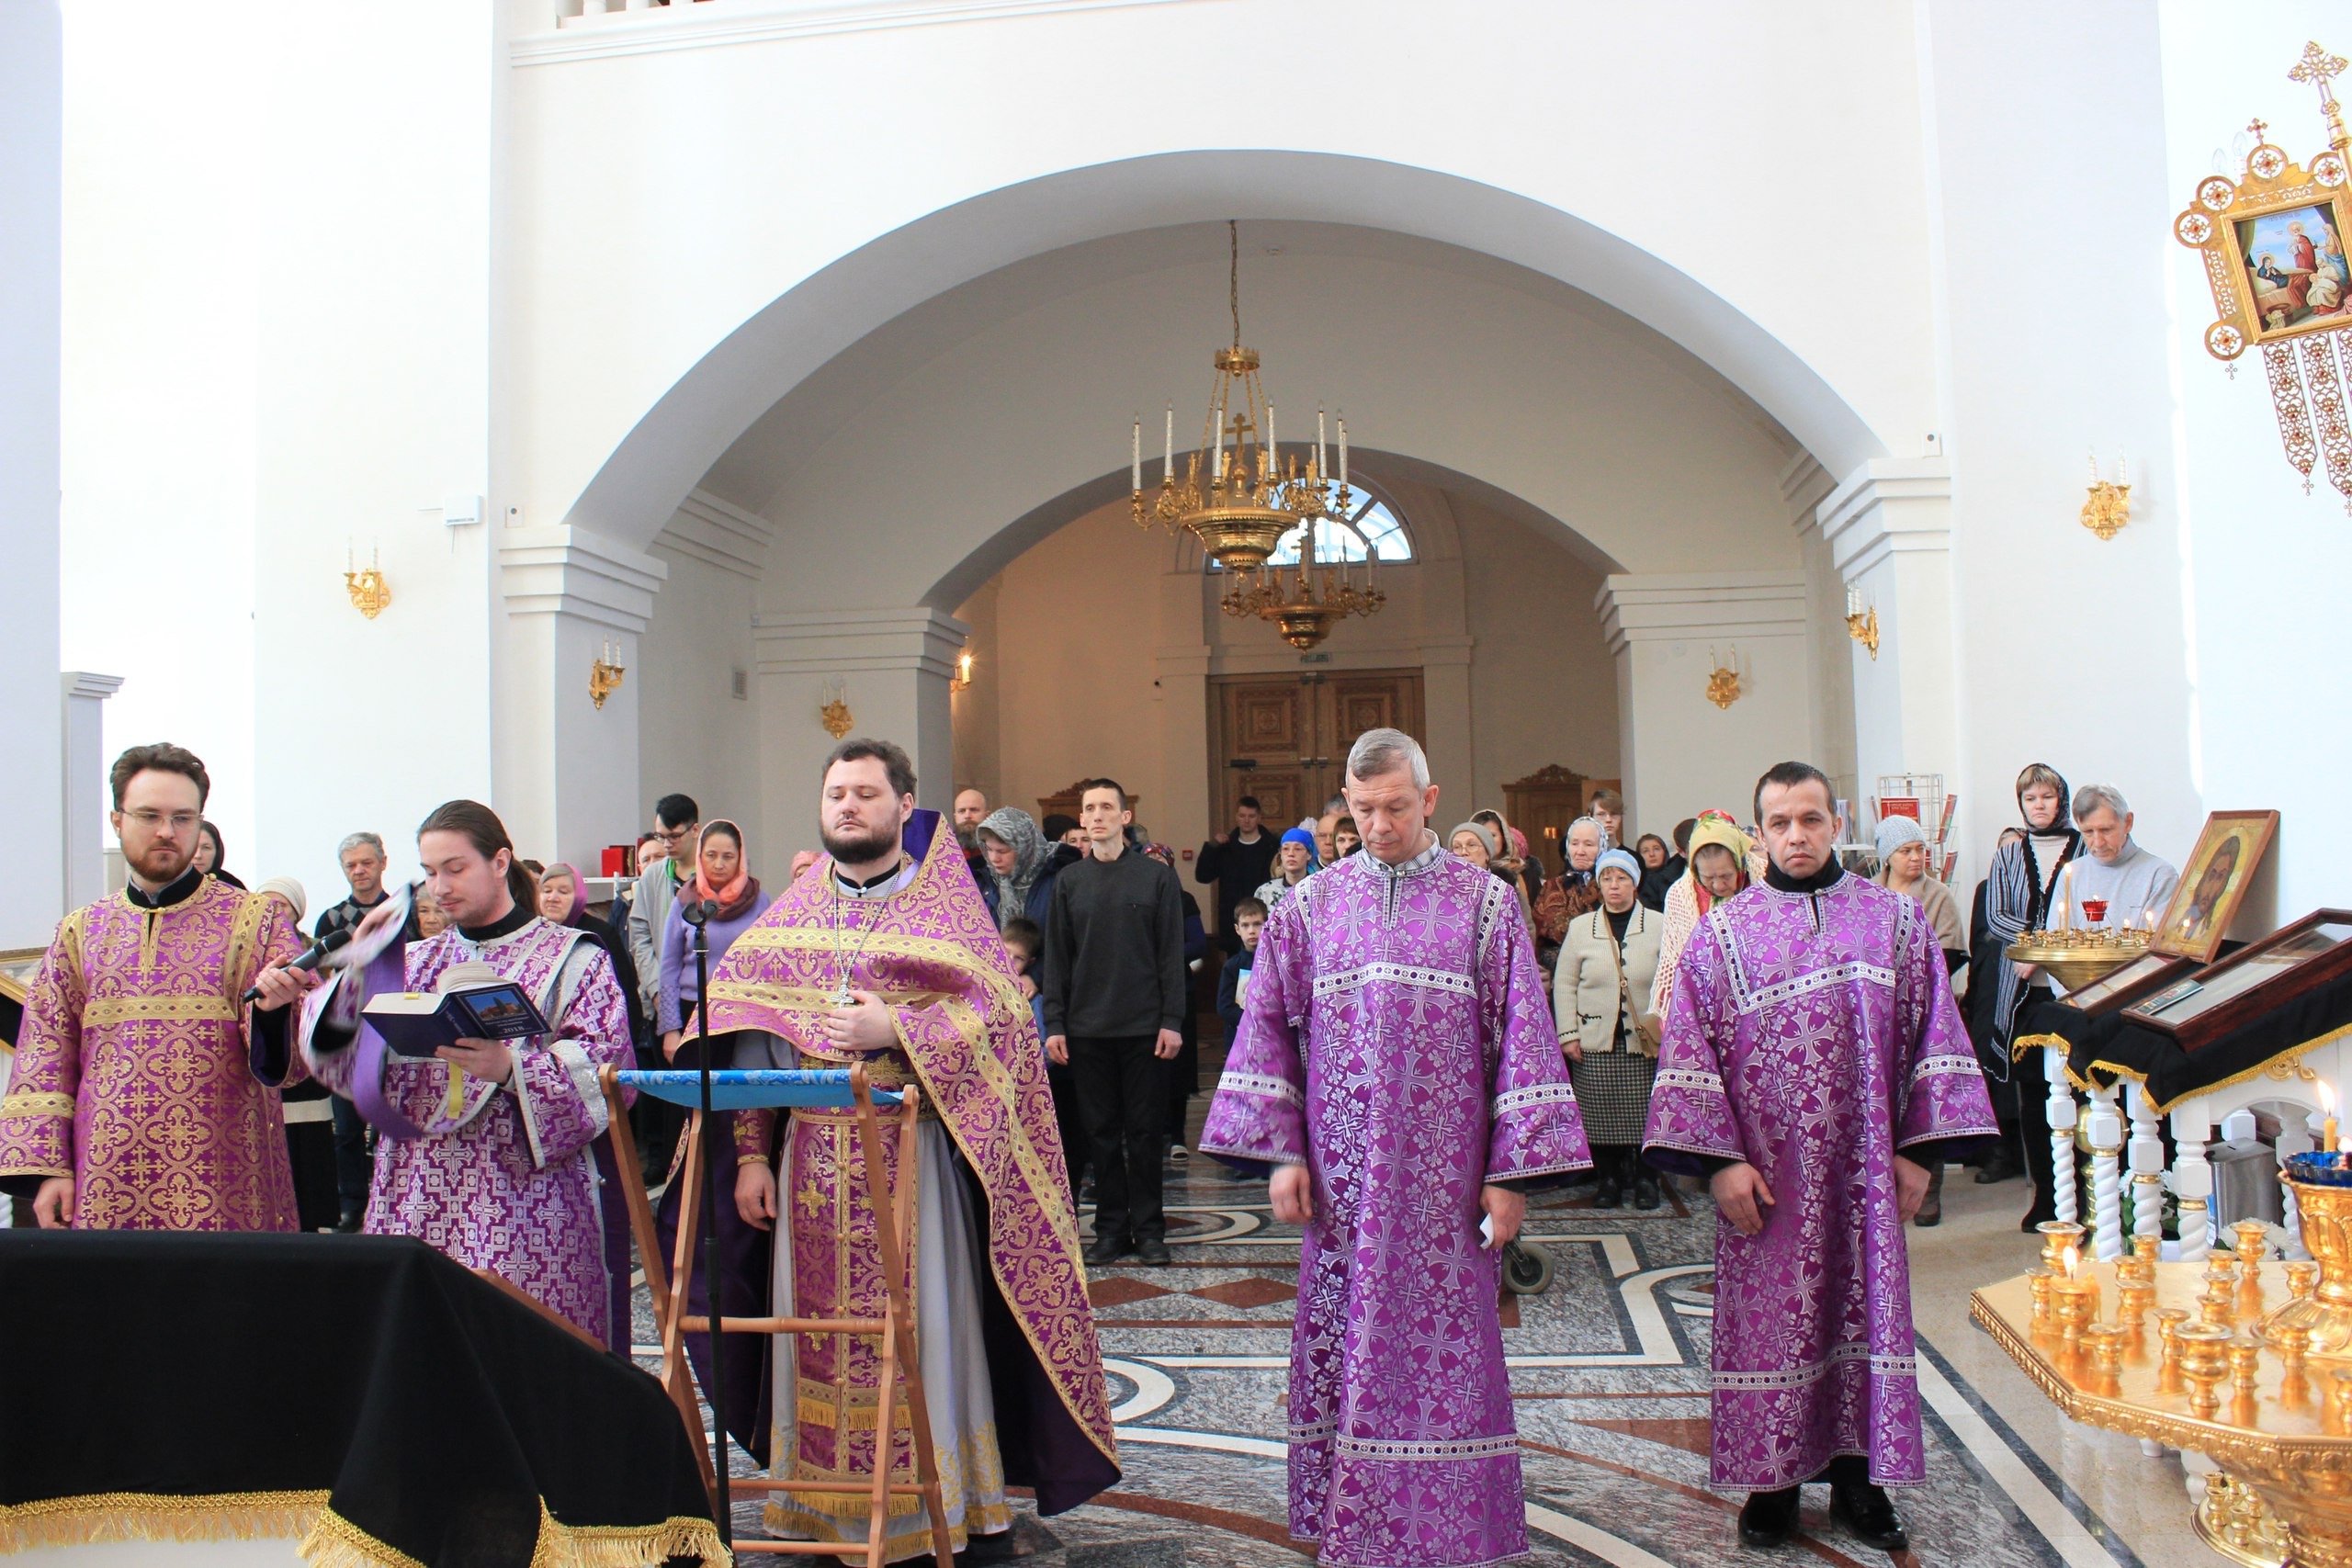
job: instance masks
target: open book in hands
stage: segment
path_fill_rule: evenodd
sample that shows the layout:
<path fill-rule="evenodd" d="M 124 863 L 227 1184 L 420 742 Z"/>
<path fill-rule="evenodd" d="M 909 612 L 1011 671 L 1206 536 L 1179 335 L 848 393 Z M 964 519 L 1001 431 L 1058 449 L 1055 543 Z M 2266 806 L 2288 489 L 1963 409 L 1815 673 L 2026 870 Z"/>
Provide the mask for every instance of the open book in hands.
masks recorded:
<path fill-rule="evenodd" d="M 429 1058 L 441 1047 L 469 1038 L 512 1042 L 551 1031 L 526 987 L 499 975 L 486 964 L 465 961 L 443 972 L 433 993 L 389 992 L 370 997 L 361 1011 L 393 1053 L 406 1057 Z"/>

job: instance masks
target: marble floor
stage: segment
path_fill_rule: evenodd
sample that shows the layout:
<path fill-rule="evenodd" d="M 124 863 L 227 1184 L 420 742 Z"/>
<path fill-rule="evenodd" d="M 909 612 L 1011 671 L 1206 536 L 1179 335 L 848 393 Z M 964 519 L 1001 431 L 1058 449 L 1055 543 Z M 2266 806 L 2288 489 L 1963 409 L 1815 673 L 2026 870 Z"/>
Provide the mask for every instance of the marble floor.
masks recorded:
<path fill-rule="evenodd" d="M 1756 1562 L 1736 1541 L 1736 1497 L 1706 1487 L 1713 1215 L 1703 1197 L 1676 1197 L 1656 1213 L 1596 1209 L 1588 1185 L 1547 1194 L 1532 1203 L 1526 1232 L 1556 1259 L 1555 1280 L 1542 1295 L 1505 1298 L 1505 1337 L 1518 1410 L 1533 1561 L 1634 1568 Z M 1285 1533 L 1282 1398 L 1295 1287 L 1296 1230 L 1272 1223 L 1262 1183 L 1230 1180 L 1211 1162 L 1196 1161 L 1169 1181 L 1173 1267 L 1099 1269 L 1091 1280 L 1125 1470 L 1124 1484 L 1087 1506 L 1045 1520 L 1023 1517 L 1021 1541 L 1041 1561 L 1122 1568 L 1179 1563 L 1268 1568 L 1308 1559 Z M 1903 1564 L 2180 1568 L 2222 1562 L 2190 1533 L 2183 1472 L 2177 1455 L 2143 1456 L 2137 1442 L 2065 1423 L 1966 1317 L 1971 1288 L 2028 1267 L 2033 1248 L 2015 1225 L 2027 1196 L 2020 1181 L 1980 1188 L 1960 1170 L 1945 1190 L 1945 1224 L 1911 1234 L 1930 1482 L 1900 1496 L 1915 1541 Z M 1824 1488 L 1807 1492 L 1807 1540 L 1773 1556 L 1839 1565 L 1887 1561 L 1828 1523 Z M 738 1509 L 745 1535 L 756 1535 L 756 1505 Z"/>

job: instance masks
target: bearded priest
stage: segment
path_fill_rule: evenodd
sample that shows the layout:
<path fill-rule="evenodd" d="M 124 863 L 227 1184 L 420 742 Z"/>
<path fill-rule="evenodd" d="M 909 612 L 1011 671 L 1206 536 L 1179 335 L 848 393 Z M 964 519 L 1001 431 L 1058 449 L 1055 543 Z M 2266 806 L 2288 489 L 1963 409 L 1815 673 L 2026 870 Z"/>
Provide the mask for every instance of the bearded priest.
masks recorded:
<path fill-rule="evenodd" d="M 192 869 L 209 781 L 203 762 L 185 749 L 164 742 L 128 749 L 112 766 L 113 821 L 130 879 L 125 890 L 71 913 L 60 925 L 28 992 L 11 1089 L 0 1102 L 0 1192 L 32 1197 L 37 1222 L 46 1228 L 294 1231 L 298 1215 L 276 1087 L 300 1077 L 300 1064 L 254 1047 L 243 995 L 265 965 L 291 957 L 300 946 L 279 904 Z"/>
<path fill-rule="evenodd" d="M 730 948 L 710 981 L 709 1030 L 759 1032 L 775 1041 L 773 1066 L 840 1067 L 862 1062 L 877 1087 L 919 1086 L 916 1295 L 920 1356 L 947 1529 L 956 1551 L 1004 1556 L 1008 1484 L 1034 1486 L 1041 1514 L 1064 1512 L 1116 1483 L 1120 1474 L 1099 1348 L 1080 1263 L 1079 1232 L 1033 1012 L 957 842 L 934 812 L 914 809 L 915 774 L 903 749 L 886 741 L 854 738 L 836 748 L 822 770 L 819 823 L 824 852 Z M 794 1109 L 780 1128 L 772 1111 L 737 1114 L 738 1210 L 749 1223 L 775 1231 L 773 1307 L 779 1315 L 879 1317 L 888 1310 L 868 1192 L 853 1110 Z M 880 1367 L 871 1339 L 809 1335 L 775 1340 L 773 1475 L 779 1480 L 849 1480 L 871 1473 Z M 765 1521 L 782 1535 L 862 1544 L 869 1507 L 865 1496 L 785 1490 L 771 1496 Z M 885 1560 L 930 1552 L 928 1508 L 912 1496 L 892 1501 Z M 915 1480 L 903 1427 L 893 1423 L 892 1481 Z"/>
<path fill-rule="evenodd" d="M 1344 790 L 1364 849 L 1306 878 L 1270 917 L 1257 951 L 1243 1019 L 1201 1138 L 1205 1154 L 1271 1166 L 1273 1214 L 1304 1229 L 1289 1389 L 1289 1529 L 1330 1568 L 1493 1563 L 1526 1551 L 1526 1505 L 1498 1307 L 1501 1250 L 1520 1230 L 1527 1180 L 1588 1168 L 1591 1159 L 1515 887 L 1448 852 L 1426 825 L 1439 795 L 1419 745 L 1398 730 L 1378 728 L 1359 737 L 1349 756 Z"/>
<path fill-rule="evenodd" d="M 1833 1517 L 1878 1551 L 1905 1551 L 1908 1534 L 1883 1487 L 1926 1479 L 1905 1235 L 1936 1162 L 1997 1131 L 1981 1070 L 1951 997 L 1942 950 L 1920 903 L 1840 868 L 1832 784 L 1816 767 L 1792 761 L 1761 777 L 1753 802 L 1770 861 L 1766 882 L 1713 908 L 1696 928 L 1673 978 L 1646 1134 L 1645 1156 L 1660 1168 L 1709 1177 L 1718 1212 L 1711 1476 L 1715 1486 L 1749 1492 L 1738 1529 L 1747 1546 L 1779 1546 L 1797 1531 L 1801 1484 L 1829 1482 Z"/>

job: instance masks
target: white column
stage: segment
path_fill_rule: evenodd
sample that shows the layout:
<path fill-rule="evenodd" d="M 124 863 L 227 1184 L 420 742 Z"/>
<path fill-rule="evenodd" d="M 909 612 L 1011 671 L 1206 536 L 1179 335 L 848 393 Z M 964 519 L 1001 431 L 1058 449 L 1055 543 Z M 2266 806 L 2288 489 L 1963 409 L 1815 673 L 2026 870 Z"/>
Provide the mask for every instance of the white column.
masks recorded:
<path fill-rule="evenodd" d="M 1618 673 L 1622 768 L 1631 820 L 1668 823 L 1709 808 L 1728 809 L 1746 818 L 1755 778 L 1773 761 L 1811 757 L 1816 736 L 1806 644 L 1805 578 L 1802 570 L 1677 574 L 1619 574 L 1607 577 L 1595 599 Z M 1740 697 L 1726 709 L 1708 700 L 1711 652 L 1740 672 Z"/>
<path fill-rule="evenodd" d="M 69 910 L 94 901 L 106 893 L 107 774 L 111 761 L 105 752 L 102 705 L 124 684 L 121 677 L 85 671 L 65 671 L 62 678 L 63 702 L 62 769 L 64 904 Z"/>
<path fill-rule="evenodd" d="M 2132 1184 L 2133 1212 L 2132 1235 L 2156 1237 L 2161 1247 L 2163 1178 L 2163 1151 L 2159 1119 L 2142 1084 L 2126 1081 L 2125 1102 L 2131 1125 L 2127 1158 Z"/>
<path fill-rule="evenodd" d="M 2086 1127 L 2093 1155 L 2093 1213 L 2094 1256 L 2100 1261 L 2112 1261 L 2123 1256 L 2124 1241 L 2121 1222 L 2121 1187 L 2120 1156 L 2123 1142 L 2122 1121 L 2118 1110 L 2116 1088 L 2109 1086 L 2093 1091 Z"/>
<path fill-rule="evenodd" d="M 2046 1117 L 2053 1161 L 2054 1210 L 2058 1219 L 2073 1222 L 2081 1219 L 2075 1144 L 2077 1111 L 2065 1073 L 2066 1055 L 2062 1047 L 2045 1047 L 2045 1071 L 2047 1079 Z"/>
<path fill-rule="evenodd" d="M 1880 641 L 1876 655 L 1847 634 L 1854 705 L 1857 789 L 1867 796 L 1881 773 L 1943 772 L 1948 788 L 1958 789 L 1957 681 L 1951 573 L 1951 478 L 1943 458 L 1877 459 L 1848 475 L 1815 509 L 1815 524 L 1840 583 L 1838 612 L 1842 620 L 1846 588 L 1853 588 L 1877 617 Z"/>
<path fill-rule="evenodd" d="M 2211 1251 L 2212 1238 L 2211 1203 L 2213 1183 L 2206 1149 L 2211 1130 L 2209 1100 L 2199 1095 L 2177 1107 L 2171 1115 L 2176 1149 L 2174 1185 L 2177 1201 L 2178 1258 L 2192 1261 L 2204 1258 Z"/>
<path fill-rule="evenodd" d="M 645 819 L 639 796 L 638 641 L 668 570 L 660 560 L 580 527 L 510 529 L 498 537 L 500 587 L 507 615 L 500 638 L 494 805 L 524 855 L 594 865 L 601 847 L 635 839 Z M 590 695 L 591 667 L 608 647 L 626 674 L 599 709 Z"/>
<path fill-rule="evenodd" d="M 14 858 L 8 897 L 0 900 L 0 946 L 44 945 L 68 905 L 65 857 L 37 847 L 67 844 L 60 694 L 60 451 L 61 191 L 63 102 L 61 9 L 53 1 L 0 6 L 0 273 L 8 282 L 0 292 L 0 727 L 8 736 L 7 765 L 0 770 L 0 813 L 20 845 L 37 849 Z"/>
<path fill-rule="evenodd" d="M 911 607 L 763 614 L 754 622 L 756 687 L 754 700 L 761 722 L 760 763 L 764 847 L 754 845 L 754 859 L 781 874 L 793 849 L 816 846 L 820 775 L 823 760 L 838 742 L 824 728 L 821 707 L 836 692 L 851 711 L 850 735 L 891 740 L 907 749 L 917 773 L 919 804 L 944 812 L 951 808 L 954 782 L 950 678 L 969 628 L 944 612 L 919 604 Z"/>

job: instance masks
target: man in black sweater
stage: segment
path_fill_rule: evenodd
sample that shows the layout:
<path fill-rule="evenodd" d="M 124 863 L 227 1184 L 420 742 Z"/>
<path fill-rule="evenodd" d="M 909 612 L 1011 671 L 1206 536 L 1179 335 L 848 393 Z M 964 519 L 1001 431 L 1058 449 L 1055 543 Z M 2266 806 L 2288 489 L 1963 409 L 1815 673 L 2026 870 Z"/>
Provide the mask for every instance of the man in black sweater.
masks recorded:
<path fill-rule="evenodd" d="M 1173 869 L 1129 847 L 1125 833 L 1132 816 L 1121 785 L 1097 778 L 1081 787 L 1080 818 L 1090 854 L 1057 875 L 1046 931 L 1044 1010 L 1048 1058 L 1069 1065 L 1093 1157 L 1096 1187 L 1096 1239 L 1085 1257 L 1090 1264 L 1106 1265 L 1134 1251 L 1146 1264 L 1168 1264 L 1160 1151 L 1167 1063 L 1179 1053 L 1187 998 L 1180 887 Z"/>
<path fill-rule="evenodd" d="M 1217 884 L 1218 942 L 1227 954 L 1239 952 L 1240 944 L 1234 930 L 1234 908 L 1241 899 L 1253 897 L 1260 886 L 1271 877 L 1279 850 L 1279 835 L 1261 829 L 1261 805 L 1254 795 L 1243 795 L 1237 805 L 1235 829 L 1204 844 L 1194 870 L 1195 882 Z"/>

